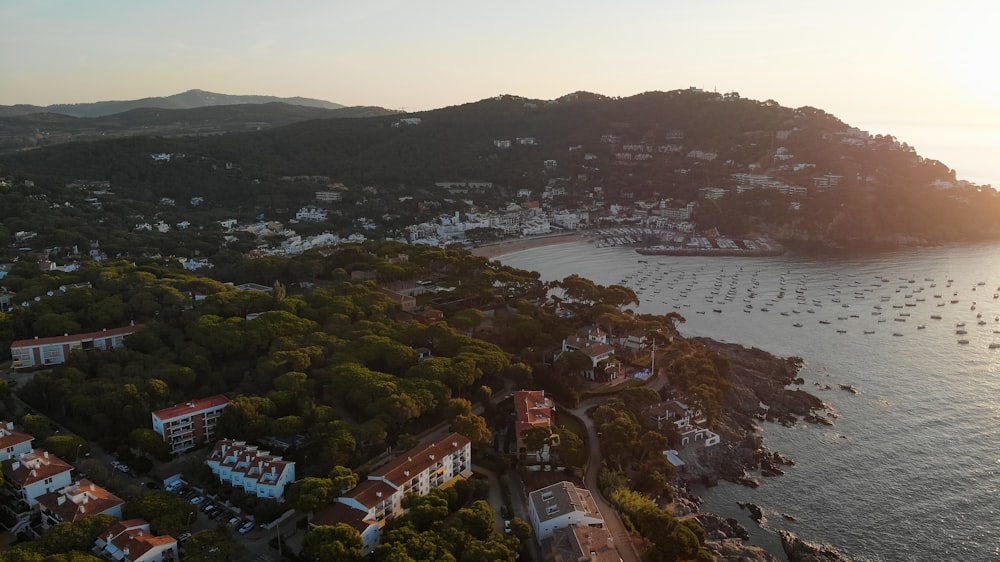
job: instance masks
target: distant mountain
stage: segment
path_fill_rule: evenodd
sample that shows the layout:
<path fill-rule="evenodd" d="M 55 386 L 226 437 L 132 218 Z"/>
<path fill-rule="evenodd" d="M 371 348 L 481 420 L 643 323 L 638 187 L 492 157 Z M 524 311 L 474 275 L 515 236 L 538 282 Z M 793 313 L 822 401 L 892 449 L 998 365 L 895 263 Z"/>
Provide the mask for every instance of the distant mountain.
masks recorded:
<path fill-rule="evenodd" d="M 215 93 L 197 89 L 165 97 L 152 97 L 135 100 L 112 101 L 72 104 L 58 104 L 46 106 L 24 105 L 0 106 L 0 117 L 5 117 L 46 112 L 84 118 L 106 116 L 141 108 L 178 109 L 191 109 L 203 107 L 251 104 L 264 104 L 278 102 L 299 106 L 329 109 L 338 109 L 346 106 L 322 100 L 300 97 L 282 98 L 273 96 L 253 95 L 234 95 Z"/>
<path fill-rule="evenodd" d="M 316 119 L 374 117 L 399 113 L 379 107 L 343 107 L 327 108 L 271 102 L 265 103 L 197 107 L 189 109 L 138 108 L 119 113 L 97 117 L 75 117 L 60 113 L 46 112 L 0 117 L 0 152 L 27 149 L 73 141 L 128 137 L 139 135 L 160 136 L 202 135 L 246 131 L 255 131 Z"/>

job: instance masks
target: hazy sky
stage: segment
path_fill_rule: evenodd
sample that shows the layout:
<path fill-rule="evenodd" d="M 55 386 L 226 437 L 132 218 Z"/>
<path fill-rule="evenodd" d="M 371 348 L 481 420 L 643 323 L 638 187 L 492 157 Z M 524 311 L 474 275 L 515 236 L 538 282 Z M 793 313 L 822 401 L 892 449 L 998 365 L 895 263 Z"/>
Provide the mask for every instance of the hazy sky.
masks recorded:
<path fill-rule="evenodd" d="M 0 3 L 0 104 L 30 103 L 40 105 L 160 96 L 197 88 L 224 93 L 314 97 L 348 105 L 376 105 L 413 111 L 474 101 L 505 92 L 547 100 L 579 89 L 615 96 L 696 86 L 792 106 L 813 105 L 848 121 L 1000 122 L 999 4 L 991 0 L 942 2 L 879 0 L 820 2 L 756 0 L 592 2 L 588 0 L 480 2 L 473 0 L 257 1 L 5 0 Z"/>

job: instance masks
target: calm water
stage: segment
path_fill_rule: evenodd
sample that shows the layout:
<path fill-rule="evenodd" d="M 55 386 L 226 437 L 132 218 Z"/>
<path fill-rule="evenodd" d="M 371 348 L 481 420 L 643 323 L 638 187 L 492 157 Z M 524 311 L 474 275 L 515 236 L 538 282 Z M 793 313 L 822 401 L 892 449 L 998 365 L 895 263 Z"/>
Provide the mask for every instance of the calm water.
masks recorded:
<path fill-rule="evenodd" d="M 795 355 L 805 358 L 804 388 L 825 400 L 841 415 L 833 427 L 763 425 L 768 446 L 789 455 L 799 463 L 780 477 L 763 480 L 758 490 L 725 484 L 704 492 L 705 509 L 741 519 L 761 545 L 780 551 L 773 534 L 759 529 L 734 504 L 738 500 L 755 502 L 765 508 L 768 529 L 789 529 L 805 539 L 834 544 L 856 560 L 998 560 L 1000 517 L 996 502 L 1000 481 L 1000 351 L 988 347 L 1000 339 L 1000 259 L 1000 245 L 953 246 L 886 253 L 857 258 L 814 257 L 791 254 L 772 259 L 646 257 L 624 248 L 601 248 L 582 242 L 526 251 L 502 257 L 504 264 L 540 272 L 545 281 L 577 273 L 603 284 L 624 283 L 637 291 L 643 312 L 680 312 L 686 319 L 681 332 L 758 347 L 782 356 Z M 855 386 L 859 394 L 839 390 L 840 383 Z M 793 515 L 797 521 L 786 521 L 781 514 Z M 816 385 L 831 385 L 835 390 L 823 390 Z"/>

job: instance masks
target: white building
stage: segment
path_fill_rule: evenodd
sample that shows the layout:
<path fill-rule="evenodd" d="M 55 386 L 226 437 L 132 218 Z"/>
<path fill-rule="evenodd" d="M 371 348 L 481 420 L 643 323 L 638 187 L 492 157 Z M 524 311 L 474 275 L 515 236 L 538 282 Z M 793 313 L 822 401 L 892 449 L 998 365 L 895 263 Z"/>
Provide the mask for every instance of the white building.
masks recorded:
<path fill-rule="evenodd" d="M 459 433 L 453 433 L 439 441 L 412 449 L 370 474 L 367 480 L 360 483 L 331 505 L 315 513 L 310 522 L 311 527 L 344 523 L 358 530 L 363 542 L 363 555 L 368 556 L 379 543 L 380 532 L 386 521 L 403 513 L 402 498 L 409 494 L 426 495 L 433 489 L 449 485 L 459 479 L 471 476 L 471 442 Z"/>
<path fill-rule="evenodd" d="M 77 482 L 51 492 L 39 496 L 37 500 L 42 518 L 42 524 L 45 528 L 63 522 L 73 522 L 92 515 L 110 515 L 120 519 L 122 515 L 122 511 L 125 501 L 103 488 L 85 479 L 81 479 Z"/>
<path fill-rule="evenodd" d="M 5 461 L 30 452 L 32 451 L 32 445 L 33 437 L 27 434 L 15 431 L 13 422 L 0 422 L 0 461 Z"/>
<path fill-rule="evenodd" d="M 169 536 L 156 536 L 151 534 L 149 523 L 141 519 L 132 519 L 117 523 L 96 539 L 94 550 L 104 558 L 120 562 L 166 562 L 179 560 L 177 540 Z"/>
<path fill-rule="evenodd" d="M 295 463 L 270 454 L 244 442 L 225 439 L 217 442 L 205 462 L 220 481 L 242 489 L 248 494 L 264 498 L 283 499 L 285 486 L 295 481 Z"/>
<path fill-rule="evenodd" d="M 2 462 L 2 469 L 6 486 L 19 498 L 31 507 L 37 504 L 37 498 L 42 495 L 70 485 L 72 481 L 71 474 L 73 467 L 49 452 L 39 449 L 35 449 L 27 453 L 23 453 Z"/>
<path fill-rule="evenodd" d="M 192 448 L 199 443 L 212 440 L 218 420 L 229 401 L 223 394 L 187 402 L 156 411 L 151 414 L 153 430 L 160 434 L 169 446 L 172 454 L 179 454 Z"/>
<path fill-rule="evenodd" d="M 568 481 L 563 481 L 534 491 L 529 494 L 529 514 L 536 539 L 539 543 L 551 537 L 554 530 L 576 525 L 603 528 L 604 522 L 590 491 L 579 487 Z"/>
<path fill-rule="evenodd" d="M 298 220 L 323 221 L 327 219 L 328 215 L 328 211 L 315 207 L 308 206 L 310 207 L 302 207 L 296 212 L 295 219 Z"/>

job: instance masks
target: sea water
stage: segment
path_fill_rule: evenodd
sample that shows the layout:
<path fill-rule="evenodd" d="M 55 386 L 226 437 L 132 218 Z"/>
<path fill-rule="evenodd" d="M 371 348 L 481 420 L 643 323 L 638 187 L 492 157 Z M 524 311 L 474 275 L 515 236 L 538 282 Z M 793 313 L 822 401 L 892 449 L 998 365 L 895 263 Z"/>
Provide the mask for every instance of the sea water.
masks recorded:
<path fill-rule="evenodd" d="M 642 313 L 679 312 L 686 320 L 678 327 L 685 336 L 702 336 L 757 347 L 781 356 L 799 356 L 805 360 L 803 389 L 825 400 L 840 415 L 832 427 L 803 424 L 790 428 L 771 423 L 762 424 L 766 445 L 797 460 L 782 476 L 762 479 L 758 489 L 727 484 L 701 491 L 705 510 L 739 518 L 753 532 L 754 542 L 780 552 L 773 530 L 786 529 L 807 540 L 835 544 L 854 560 L 1000 560 L 1000 514 L 996 505 L 1000 484 L 1000 349 L 989 348 L 1000 340 L 1000 244 L 952 245 L 849 257 L 790 254 L 768 258 L 642 256 L 627 248 L 598 248 L 584 241 L 518 252 L 499 258 L 504 264 L 540 272 L 543 280 L 561 279 L 575 272 L 603 285 L 623 284 L 636 290 Z M 766 513 L 764 528 L 758 528 L 736 505 L 737 500 L 757 503 Z M 858 394 L 842 390 L 840 384 L 853 386 Z"/>

